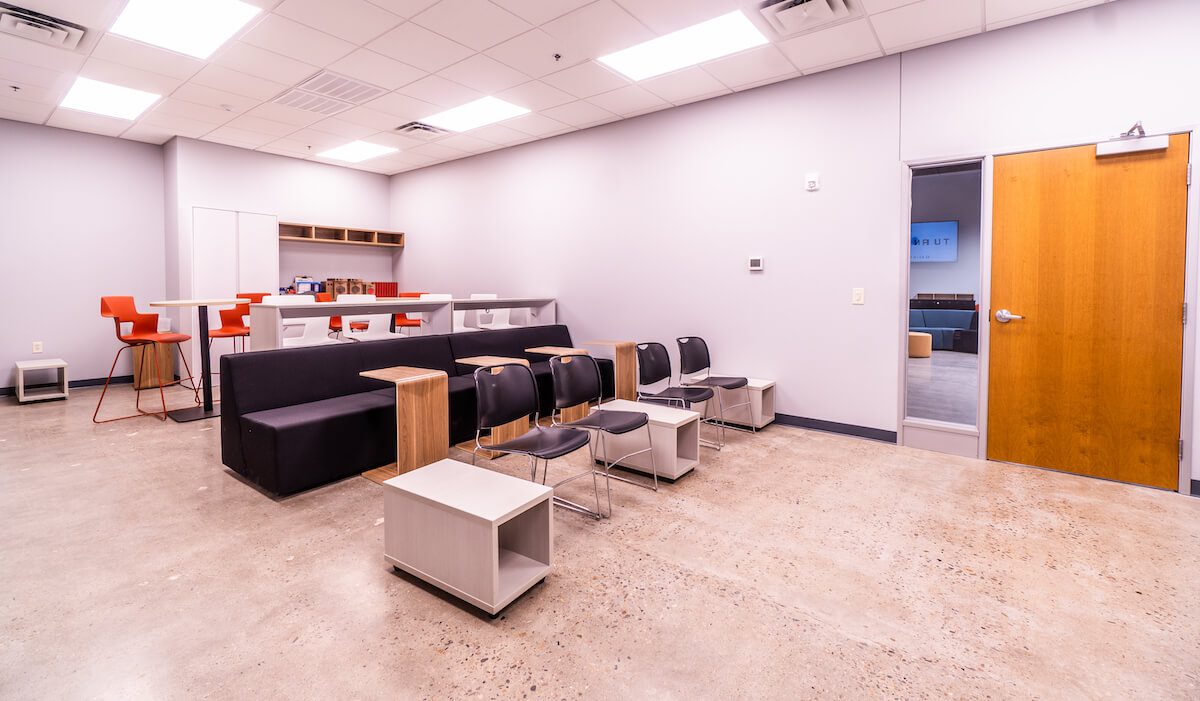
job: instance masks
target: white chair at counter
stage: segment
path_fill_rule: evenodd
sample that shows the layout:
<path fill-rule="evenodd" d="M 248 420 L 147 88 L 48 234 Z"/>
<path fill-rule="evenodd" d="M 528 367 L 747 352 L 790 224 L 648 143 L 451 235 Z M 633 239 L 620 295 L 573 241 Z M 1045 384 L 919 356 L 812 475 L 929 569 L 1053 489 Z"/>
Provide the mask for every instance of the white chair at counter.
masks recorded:
<path fill-rule="evenodd" d="M 330 344 L 340 342 L 328 336 L 330 315 L 283 319 L 282 324 L 285 329 L 289 327 L 303 327 L 302 335 L 282 338 L 281 346 L 285 348 L 311 346 Z M 316 303 L 314 297 L 310 295 L 269 295 L 263 298 L 263 304 L 289 305 L 308 304 Z"/>
<path fill-rule="evenodd" d="M 344 339 L 355 341 L 378 340 L 404 337 L 403 334 L 392 332 L 390 329 L 392 314 L 388 313 L 364 315 L 342 315 L 342 335 Z M 337 303 L 373 302 L 377 301 L 376 295 L 370 294 L 340 294 L 337 299 Z M 352 324 L 366 322 L 367 328 L 363 330 L 354 329 Z"/>
<path fill-rule="evenodd" d="M 477 314 L 477 324 L 481 330 L 497 330 L 519 328 L 519 325 L 510 324 L 510 319 L 511 309 L 507 308 L 496 309 L 480 310 Z M 497 293 L 471 293 L 470 298 L 474 300 L 487 300 L 498 299 Z M 488 322 L 483 322 L 478 320 L 483 314 L 490 314 L 492 320 Z"/>
<path fill-rule="evenodd" d="M 466 326 L 465 320 L 466 310 L 453 310 L 453 333 L 479 331 L 480 329 Z M 451 294 L 443 293 L 424 293 L 419 297 L 423 301 L 428 301 L 449 302 L 453 298 Z M 427 324 L 430 320 L 428 314 L 422 314 L 422 323 Z"/>

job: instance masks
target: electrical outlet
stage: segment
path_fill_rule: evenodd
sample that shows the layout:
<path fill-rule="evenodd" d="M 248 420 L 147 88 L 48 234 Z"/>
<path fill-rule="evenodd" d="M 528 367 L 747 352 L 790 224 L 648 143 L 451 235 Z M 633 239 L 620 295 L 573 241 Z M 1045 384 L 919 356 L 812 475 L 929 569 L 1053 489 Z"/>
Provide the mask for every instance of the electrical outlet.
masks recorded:
<path fill-rule="evenodd" d="M 861 305 L 865 304 L 865 288 L 852 288 L 852 297 L 851 304 L 856 305 Z"/>
<path fill-rule="evenodd" d="M 43 343 L 40 341 L 34 341 L 32 344 L 32 353 L 39 354 L 43 352 Z"/>

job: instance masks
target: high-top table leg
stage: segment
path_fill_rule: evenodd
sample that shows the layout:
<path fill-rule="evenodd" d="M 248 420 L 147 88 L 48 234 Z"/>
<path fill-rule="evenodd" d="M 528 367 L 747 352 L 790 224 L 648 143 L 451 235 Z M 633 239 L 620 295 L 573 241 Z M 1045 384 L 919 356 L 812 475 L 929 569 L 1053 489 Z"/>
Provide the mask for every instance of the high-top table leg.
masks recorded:
<path fill-rule="evenodd" d="M 201 350 L 201 376 L 203 399 L 203 404 L 199 407 L 192 407 L 168 412 L 169 416 L 177 422 L 189 422 L 219 416 L 219 410 L 214 409 L 211 382 L 211 360 L 207 341 L 209 333 L 209 323 L 207 305 L 198 305 L 198 311 L 199 331 L 198 340 Z"/>

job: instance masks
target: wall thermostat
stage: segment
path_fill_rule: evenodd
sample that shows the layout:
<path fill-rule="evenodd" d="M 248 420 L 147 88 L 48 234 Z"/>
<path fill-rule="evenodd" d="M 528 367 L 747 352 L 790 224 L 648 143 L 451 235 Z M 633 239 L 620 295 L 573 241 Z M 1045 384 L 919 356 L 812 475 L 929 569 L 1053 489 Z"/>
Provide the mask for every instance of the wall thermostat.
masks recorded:
<path fill-rule="evenodd" d="M 764 259 L 760 256 L 752 256 L 748 258 L 748 267 L 749 271 L 763 271 L 764 267 Z"/>

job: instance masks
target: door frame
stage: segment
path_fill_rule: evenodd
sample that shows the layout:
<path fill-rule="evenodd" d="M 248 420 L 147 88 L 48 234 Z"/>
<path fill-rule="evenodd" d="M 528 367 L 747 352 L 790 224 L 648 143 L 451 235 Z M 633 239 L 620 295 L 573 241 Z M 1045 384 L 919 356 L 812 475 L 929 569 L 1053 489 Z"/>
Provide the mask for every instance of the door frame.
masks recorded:
<path fill-rule="evenodd" d="M 911 181 L 913 168 L 982 161 L 980 278 L 980 313 L 988 315 L 988 323 L 981 324 L 979 343 L 980 382 L 977 420 L 978 438 L 978 458 L 987 460 L 987 390 L 990 335 L 990 302 L 994 157 L 1000 156 L 1094 144 L 1111 139 L 1113 135 L 1101 135 L 1071 143 L 1035 141 L 1028 144 L 987 153 L 955 154 L 901 160 L 901 240 L 907 240 L 911 218 Z M 1183 443 L 1178 475 L 1177 493 L 1190 496 L 1193 465 L 1197 461 L 1195 421 L 1197 378 L 1197 327 L 1200 323 L 1200 307 L 1198 301 L 1200 279 L 1200 189 L 1195 182 L 1196 172 L 1187 190 L 1187 216 L 1185 246 L 1185 280 L 1184 301 L 1187 306 L 1187 323 L 1183 325 L 1181 403 L 1179 435 Z M 964 433 L 962 427 L 940 422 L 906 418 L 907 370 L 907 312 L 909 293 L 909 255 L 906 251 L 900 258 L 900 314 L 897 424 L 898 444 L 904 445 L 906 429 L 950 436 Z M 1189 134 L 1189 163 L 1200 164 L 1200 124 L 1152 130 L 1154 134 Z"/>

